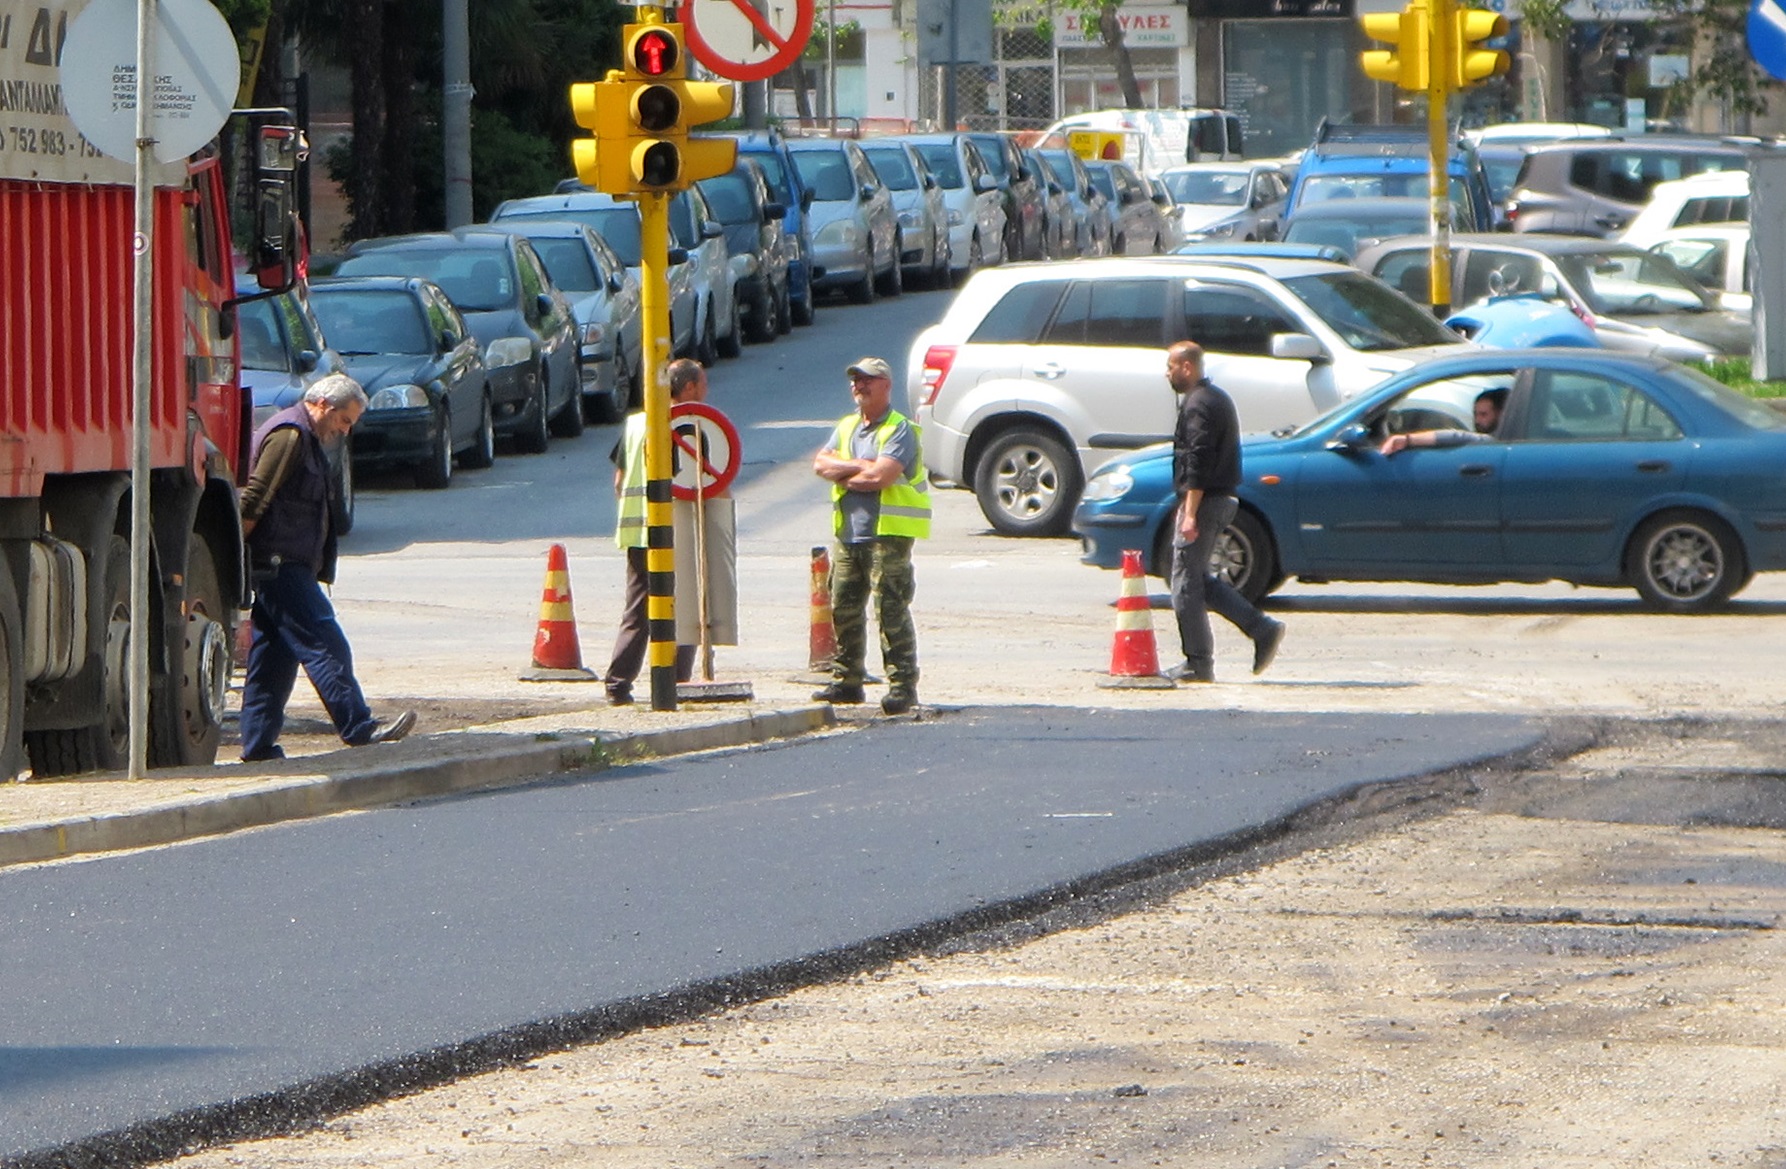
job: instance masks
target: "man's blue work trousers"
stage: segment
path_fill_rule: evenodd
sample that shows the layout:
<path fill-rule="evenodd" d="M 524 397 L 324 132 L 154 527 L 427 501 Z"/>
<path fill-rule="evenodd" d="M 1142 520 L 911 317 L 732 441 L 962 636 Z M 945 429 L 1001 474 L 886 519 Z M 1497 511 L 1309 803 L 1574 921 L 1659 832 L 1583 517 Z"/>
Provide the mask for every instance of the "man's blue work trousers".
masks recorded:
<path fill-rule="evenodd" d="M 240 719 L 243 760 L 252 761 L 284 757 L 278 741 L 283 726 L 285 707 L 302 664 L 343 741 L 356 746 L 368 742 L 377 725 L 353 672 L 351 650 L 328 598 L 308 565 L 284 564 L 274 571 L 255 573 L 256 594 L 252 610 L 252 640 L 247 664 Z"/>

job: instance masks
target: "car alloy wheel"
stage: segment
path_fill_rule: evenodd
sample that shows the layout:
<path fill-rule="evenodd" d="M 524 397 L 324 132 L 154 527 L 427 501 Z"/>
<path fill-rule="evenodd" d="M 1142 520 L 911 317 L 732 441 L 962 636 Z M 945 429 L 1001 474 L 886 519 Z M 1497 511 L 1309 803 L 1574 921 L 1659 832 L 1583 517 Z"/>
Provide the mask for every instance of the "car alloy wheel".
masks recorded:
<path fill-rule="evenodd" d="M 1627 559 L 1627 573 L 1640 595 L 1652 608 L 1675 613 L 1702 612 L 1716 607 L 1729 598 L 1747 580 L 1743 550 L 1735 535 L 1720 519 L 1692 511 L 1669 511 L 1652 517 L 1639 527 L 1630 544 Z"/>
<path fill-rule="evenodd" d="M 453 469 L 452 446 L 452 428 L 450 406 L 442 400 L 436 414 L 435 425 L 435 434 L 429 457 L 417 465 L 414 472 L 415 483 L 420 488 L 433 490 L 444 489 L 450 484 Z"/>
<path fill-rule="evenodd" d="M 466 469 L 485 469 L 493 465 L 495 458 L 495 430 L 492 404 L 487 391 L 481 399 L 479 428 L 473 446 L 460 456 L 460 466 Z"/>
<path fill-rule="evenodd" d="M 1004 432 L 992 441 L 976 465 L 975 493 L 984 514 L 996 530 L 1011 535 L 1034 536 L 1054 535 L 1065 531 L 1082 488 L 1081 472 L 1074 452 L 1055 436 L 1038 429 L 1020 426 Z"/>

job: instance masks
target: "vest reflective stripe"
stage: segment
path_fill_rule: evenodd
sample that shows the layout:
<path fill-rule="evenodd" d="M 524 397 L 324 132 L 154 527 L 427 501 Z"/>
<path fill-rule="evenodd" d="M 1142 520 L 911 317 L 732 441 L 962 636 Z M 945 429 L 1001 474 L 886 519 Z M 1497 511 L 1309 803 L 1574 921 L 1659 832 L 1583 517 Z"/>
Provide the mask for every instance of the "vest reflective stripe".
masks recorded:
<path fill-rule="evenodd" d="M 622 549 L 647 547 L 646 497 L 645 414 L 642 410 L 627 417 L 622 438 L 623 466 L 615 536 L 616 545 Z"/>
<path fill-rule="evenodd" d="M 920 427 L 895 411 L 890 411 L 875 432 L 876 443 L 883 449 L 901 421 L 909 424 L 918 446 L 918 453 L 908 478 L 888 485 L 879 492 L 879 508 L 875 532 L 877 536 L 929 537 L 931 511 L 928 478 L 922 459 Z M 859 421 L 859 415 L 849 415 L 839 421 L 834 433 L 834 447 L 839 458 L 852 458 L 851 439 Z M 831 495 L 834 506 L 834 534 L 842 535 L 842 511 L 835 506 L 847 489 L 833 483 Z"/>

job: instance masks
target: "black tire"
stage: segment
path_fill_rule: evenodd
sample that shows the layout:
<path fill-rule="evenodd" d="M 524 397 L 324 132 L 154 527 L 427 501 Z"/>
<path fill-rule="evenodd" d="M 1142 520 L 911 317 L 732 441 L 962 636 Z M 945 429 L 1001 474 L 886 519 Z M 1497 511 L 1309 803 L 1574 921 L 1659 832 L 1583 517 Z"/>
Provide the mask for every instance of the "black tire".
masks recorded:
<path fill-rule="evenodd" d="M 1660 611 L 1679 614 L 1703 613 L 1719 607 L 1750 579 L 1745 553 L 1735 533 L 1723 521 L 1707 513 L 1673 509 L 1656 514 L 1639 526 L 1628 544 L 1625 558 L 1627 578 L 1650 608 Z"/>
<path fill-rule="evenodd" d="M 549 448 L 550 434 L 547 392 L 548 388 L 544 376 L 537 376 L 535 393 L 524 414 L 524 421 L 513 437 L 515 448 L 521 454 L 542 454 Z"/>
<path fill-rule="evenodd" d="M 951 258 L 948 251 L 948 236 L 945 230 L 937 233 L 933 241 L 933 261 L 929 276 L 928 287 L 933 290 L 940 290 L 949 287 L 951 274 L 950 268 Z"/>
<path fill-rule="evenodd" d="M 479 429 L 473 446 L 459 456 L 460 466 L 465 469 L 478 470 L 490 468 L 495 460 L 495 436 L 492 404 L 487 391 L 481 398 L 481 416 Z"/>
<path fill-rule="evenodd" d="M 766 279 L 761 282 L 760 291 L 751 313 L 751 325 L 747 339 L 753 343 L 762 344 L 772 343 L 779 334 L 779 312 L 774 294 Z"/>
<path fill-rule="evenodd" d="M 439 405 L 436 418 L 437 436 L 428 458 L 414 467 L 413 474 L 417 488 L 433 490 L 446 489 L 450 484 L 453 470 L 451 416 L 449 404 L 443 400 Z"/>
<path fill-rule="evenodd" d="M 901 237 L 896 236 L 894 242 L 889 270 L 878 279 L 876 291 L 883 297 L 897 297 L 903 293 L 903 268 L 901 262 L 903 246 Z"/>
<path fill-rule="evenodd" d="M 976 272 L 985 267 L 984 252 L 980 238 L 976 232 L 970 238 L 970 244 L 967 265 L 956 274 L 954 282 L 957 286 L 964 284 Z"/>
<path fill-rule="evenodd" d="M 732 291 L 729 318 L 729 333 L 724 336 L 716 336 L 715 346 L 718 357 L 731 359 L 741 355 L 746 337 L 743 321 L 742 299 L 736 286 Z"/>
<path fill-rule="evenodd" d="M 23 675 L 23 616 L 11 574 L 4 560 L 0 557 L 0 782 L 10 782 L 24 769 L 26 762 L 23 732 L 23 705 L 25 686 Z"/>
<path fill-rule="evenodd" d="M 551 416 L 549 424 L 551 435 L 561 438 L 574 438 L 582 434 L 584 427 L 584 419 L 580 384 L 573 384 L 567 400 L 557 413 Z M 542 402 L 550 402 L 550 382 L 542 371 L 542 383 L 547 386 L 547 392 L 542 395 Z"/>
<path fill-rule="evenodd" d="M 1274 543 L 1267 528 L 1253 512 L 1242 507 L 1228 527 L 1217 538 L 1210 557 L 1210 572 L 1222 577 L 1244 597 L 1255 604 L 1278 587 L 1283 579 L 1278 570 Z"/>
<path fill-rule="evenodd" d="M 848 294 L 850 302 L 861 305 L 872 304 L 876 298 L 876 279 L 873 260 L 872 247 L 869 253 L 866 269 L 859 282 L 849 289 Z"/>
<path fill-rule="evenodd" d="M 356 516 L 356 495 L 351 448 L 344 439 L 340 451 L 339 473 L 330 500 L 331 517 L 337 537 L 345 536 L 353 530 Z"/>
<path fill-rule="evenodd" d="M 791 315 L 793 323 L 798 326 L 805 327 L 813 324 L 816 316 L 816 294 L 809 275 L 806 281 L 805 299 L 791 302 Z"/>
<path fill-rule="evenodd" d="M 96 770 L 116 770 L 128 766 L 129 736 L 128 674 L 130 607 L 130 547 L 125 537 L 113 535 L 106 546 L 104 563 L 99 568 L 100 578 L 106 582 L 101 681 L 102 707 L 99 723 L 83 727 L 26 732 L 25 740 L 34 773 L 41 776 L 60 775 Z"/>
<path fill-rule="evenodd" d="M 1017 536 L 1047 536 L 1066 532 L 1083 486 L 1082 472 L 1075 452 L 1052 433 L 1021 425 L 1001 433 L 992 440 L 976 464 L 975 494 L 988 521 L 1001 533 Z"/>
<path fill-rule="evenodd" d="M 232 663 L 233 638 L 231 608 L 224 598 L 213 551 L 197 532 L 190 534 L 186 571 L 184 640 L 173 674 L 156 679 L 151 692 L 149 763 L 156 767 L 206 766 L 216 761 Z"/>
<path fill-rule="evenodd" d="M 716 364 L 719 356 L 716 334 L 716 326 L 713 318 L 714 308 L 710 300 L 705 317 L 705 324 L 701 331 L 696 343 L 695 359 L 702 365 L 709 368 Z"/>
<path fill-rule="evenodd" d="M 791 333 L 793 328 L 793 319 L 790 287 L 784 282 L 776 299 L 776 326 L 778 335 L 787 335 Z"/>
<path fill-rule="evenodd" d="M 619 422 L 627 411 L 632 393 L 632 376 L 629 371 L 623 350 L 617 348 L 613 360 L 615 368 L 614 385 L 611 394 L 584 396 L 583 403 L 586 421 L 592 425 L 607 425 Z"/>

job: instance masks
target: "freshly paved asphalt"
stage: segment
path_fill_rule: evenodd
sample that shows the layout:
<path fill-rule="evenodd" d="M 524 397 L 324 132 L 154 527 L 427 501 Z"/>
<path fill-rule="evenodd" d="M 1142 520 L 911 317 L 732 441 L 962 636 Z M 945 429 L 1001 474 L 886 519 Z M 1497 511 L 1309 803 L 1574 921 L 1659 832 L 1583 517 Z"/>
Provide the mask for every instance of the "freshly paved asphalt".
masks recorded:
<path fill-rule="evenodd" d="M 194 1108 L 229 1125 L 230 1102 L 258 1096 L 273 1114 L 295 1084 L 319 1085 L 539 1024 L 853 947 L 890 934 L 932 928 L 1080 879 L 1247 831 L 1361 784 L 1416 776 L 1535 747 L 1541 725 L 1517 717 L 1070 711 L 1054 708 L 963 711 L 757 750 L 640 765 L 519 788 L 296 823 L 145 852 L 0 872 L 0 1034 L 0 1160 L 134 1127 L 165 1140 L 163 1117 Z"/>

